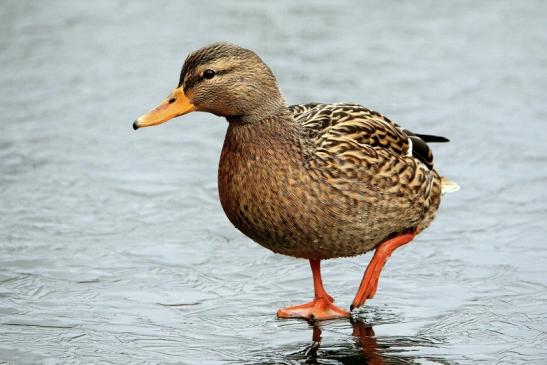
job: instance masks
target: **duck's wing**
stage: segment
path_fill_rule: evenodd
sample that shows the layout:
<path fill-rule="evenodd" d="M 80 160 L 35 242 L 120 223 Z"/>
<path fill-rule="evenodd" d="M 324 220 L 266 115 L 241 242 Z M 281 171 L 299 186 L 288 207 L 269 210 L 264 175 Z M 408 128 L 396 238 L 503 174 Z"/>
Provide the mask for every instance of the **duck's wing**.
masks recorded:
<path fill-rule="evenodd" d="M 328 151 L 337 154 L 357 149 L 362 153 L 369 153 L 373 154 L 379 150 L 388 151 L 399 156 L 408 156 L 422 162 L 429 169 L 433 169 L 433 154 L 427 142 L 448 142 L 446 138 L 442 137 L 415 133 L 401 127 L 384 116 L 361 105 L 344 103 L 332 104 L 309 103 L 290 106 L 294 118 L 303 125 L 308 138 L 318 150 Z"/>

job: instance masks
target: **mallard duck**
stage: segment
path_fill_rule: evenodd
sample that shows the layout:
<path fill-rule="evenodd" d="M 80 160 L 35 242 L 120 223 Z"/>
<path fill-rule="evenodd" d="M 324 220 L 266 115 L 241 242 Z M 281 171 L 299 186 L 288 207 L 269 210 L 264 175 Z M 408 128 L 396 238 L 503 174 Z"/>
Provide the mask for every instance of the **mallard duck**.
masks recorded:
<path fill-rule="evenodd" d="M 323 287 L 320 269 L 320 260 L 359 255 L 375 249 L 374 255 L 366 270 L 349 311 L 359 307 L 375 294 L 380 273 L 387 259 L 395 249 L 409 242 L 431 223 L 439 206 L 443 187 L 456 186 L 447 180 L 443 180 L 433 167 L 433 156 L 427 142 L 447 142 L 446 138 L 414 133 L 402 128 L 384 116 L 361 105 L 348 103 L 287 105 L 272 71 L 253 51 L 232 44 L 216 43 L 192 52 L 184 62 L 177 86 L 161 104 L 136 120 L 133 125 L 134 129 L 156 125 L 193 111 L 209 112 L 226 118 L 228 125 L 218 170 L 218 187 L 221 204 L 228 218 L 234 226 L 257 243 L 276 253 L 310 260 L 315 294 L 311 302 L 279 309 L 276 315 L 281 318 L 330 319 L 350 316 L 350 312 L 335 305 L 334 300 Z"/>

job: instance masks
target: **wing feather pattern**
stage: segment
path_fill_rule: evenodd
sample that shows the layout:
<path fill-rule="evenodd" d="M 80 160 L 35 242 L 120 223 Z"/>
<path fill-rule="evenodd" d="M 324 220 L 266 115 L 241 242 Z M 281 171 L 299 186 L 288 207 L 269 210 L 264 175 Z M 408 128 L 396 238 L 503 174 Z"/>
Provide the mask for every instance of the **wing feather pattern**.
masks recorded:
<path fill-rule="evenodd" d="M 433 154 L 427 142 L 445 142 L 449 140 L 443 137 L 414 133 L 401 127 L 384 116 L 361 105 L 344 103 L 334 104 L 309 103 L 289 106 L 295 119 L 303 124 L 309 137 L 315 144 L 318 149 L 335 150 L 339 153 L 349 149 L 347 140 L 351 140 L 359 144 L 388 151 L 400 156 L 411 156 L 426 165 L 429 170 L 433 169 Z"/>

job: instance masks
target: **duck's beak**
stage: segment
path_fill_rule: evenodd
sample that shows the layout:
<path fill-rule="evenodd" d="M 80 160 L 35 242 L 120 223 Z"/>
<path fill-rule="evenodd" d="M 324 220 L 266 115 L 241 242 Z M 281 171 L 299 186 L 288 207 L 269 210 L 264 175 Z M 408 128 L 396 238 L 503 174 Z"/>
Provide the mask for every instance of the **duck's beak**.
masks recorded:
<path fill-rule="evenodd" d="M 185 94 L 181 85 L 181 87 L 174 89 L 172 93 L 155 108 L 138 118 L 133 124 L 133 129 L 161 124 L 171 119 L 191 112 L 196 110 L 195 106 L 188 98 Z"/>

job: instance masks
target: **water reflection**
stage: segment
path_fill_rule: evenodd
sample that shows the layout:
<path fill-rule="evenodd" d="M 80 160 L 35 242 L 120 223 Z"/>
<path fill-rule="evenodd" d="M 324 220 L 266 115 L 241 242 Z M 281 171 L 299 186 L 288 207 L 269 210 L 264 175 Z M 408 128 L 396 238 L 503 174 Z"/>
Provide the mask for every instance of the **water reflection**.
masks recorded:
<path fill-rule="evenodd" d="M 371 325 L 367 325 L 363 320 L 357 320 L 352 322 L 353 330 L 352 335 L 354 338 L 358 347 L 359 348 L 369 364 L 384 364 L 383 358 L 380 354 L 378 344 L 375 333 Z"/>
<path fill-rule="evenodd" d="M 360 318 L 352 318 L 348 322 L 351 327 L 352 333 L 349 342 L 348 337 L 338 338 L 336 343 L 329 342 L 329 336 L 323 336 L 323 329 L 327 329 L 331 325 L 335 324 L 331 322 L 310 322 L 311 332 L 311 343 L 296 348 L 286 348 L 281 350 L 285 355 L 284 359 L 273 362 L 271 356 L 267 354 L 269 361 L 261 361 L 260 364 L 280 363 L 293 364 L 364 364 L 377 365 L 390 364 L 394 365 L 401 364 L 412 364 L 421 363 L 425 360 L 431 363 L 444 364 L 451 364 L 452 362 L 446 359 L 419 354 L 419 349 L 435 347 L 439 345 L 438 341 L 422 337 L 407 337 L 393 336 L 377 337 L 371 324 Z M 412 356 L 413 352 L 418 354 Z"/>

